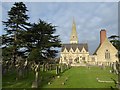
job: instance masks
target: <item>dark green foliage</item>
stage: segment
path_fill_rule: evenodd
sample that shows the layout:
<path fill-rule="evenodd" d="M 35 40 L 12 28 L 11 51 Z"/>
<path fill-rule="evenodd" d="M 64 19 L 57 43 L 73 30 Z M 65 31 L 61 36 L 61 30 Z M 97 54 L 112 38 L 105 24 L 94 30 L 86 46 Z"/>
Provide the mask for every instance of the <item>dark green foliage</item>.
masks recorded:
<path fill-rule="evenodd" d="M 7 21 L 3 21 L 3 23 L 5 26 L 6 34 L 4 35 L 2 35 L 2 48 L 4 49 L 3 52 L 4 53 L 3 57 L 6 57 L 6 55 L 10 58 L 15 62 L 17 57 L 19 56 L 23 57 L 27 57 L 30 60 L 36 61 L 45 60 L 47 59 L 56 57 L 57 50 L 55 50 L 56 47 L 60 47 L 60 43 L 59 36 L 54 34 L 56 30 L 55 27 L 57 26 L 54 26 L 50 23 L 46 23 L 45 21 L 39 20 L 39 22 L 37 23 L 32 24 L 32 25 L 26 21 L 29 19 L 29 18 L 26 13 L 28 11 L 27 8 L 23 2 L 16 2 L 13 6 L 9 12 L 8 10 L 8 19 Z M 8 55 L 6 54 L 10 54 Z"/>
<path fill-rule="evenodd" d="M 12 53 L 13 48 L 12 45 L 11 47 L 2 49 L 3 59 L 3 60 L 7 61 L 5 60 L 11 60 L 13 56 L 12 57 L 13 51 Z"/>
<path fill-rule="evenodd" d="M 20 51 L 20 48 L 22 48 L 24 43 L 22 40 L 22 37 L 20 37 L 23 32 L 24 34 L 24 31 L 28 30 L 28 29 L 30 25 L 31 24 L 26 21 L 29 19 L 29 18 L 26 13 L 28 11 L 27 8 L 23 2 L 16 2 L 10 10 L 9 12 L 8 10 L 8 17 L 7 21 L 3 21 L 3 25 L 5 25 L 6 34 L 4 35 L 2 35 L 2 43 L 3 41 L 2 45 L 4 45 L 3 52 L 3 54 L 4 52 L 3 57 L 6 57 L 7 52 L 8 53 L 9 53 L 9 54 L 8 58 L 11 54 L 12 58 L 12 59 L 14 62 L 15 64 L 16 58 L 19 54 L 20 56 L 22 55 Z M 9 50 L 10 52 L 8 52 Z M 6 51 L 6 54 L 5 53 Z"/>
<path fill-rule="evenodd" d="M 29 31 L 27 31 L 27 33 L 23 35 L 25 42 L 27 42 L 27 47 L 29 54 L 28 58 L 31 60 L 34 60 L 40 62 L 38 61 L 46 60 L 50 58 L 52 58 L 56 57 L 56 53 L 59 51 L 55 50 L 55 47 L 60 47 L 60 41 L 58 37 L 59 37 L 58 35 L 54 35 L 54 34 L 56 30 L 54 25 L 53 27 L 51 23 L 49 24 L 44 21 L 40 20 L 39 21 L 38 23 L 34 23 Z"/>
<path fill-rule="evenodd" d="M 29 18 L 27 14 L 25 13 L 28 11 L 27 8 L 23 2 L 16 2 L 10 10 L 9 12 L 8 10 L 8 17 L 7 21 L 3 21 L 3 25 L 5 25 L 6 34 L 2 35 L 0 38 L 1 40 L 2 38 L 2 45 L 1 47 L 3 51 L 3 69 L 4 75 L 9 71 L 10 71 L 14 70 L 16 73 L 16 80 L 21 79 L 26 77 L 29 71 L 33 70 L 35 73 L 35 79 L 38 80 L 39 80 L 39 76 L 38 78 L 39 72 L 39 67 L 40 63 L 48 62 L 49 59 L 49 61 L 56 57 L 58 51 L 54 48 L 62 46 L 60 44 L 59 35 L 55 35 L 56 27 L 57 26 L 54 26 L 50 23 L 45 22 L 45 21 L 40 20 L 38 21 L 40 22 L 31 24 L 26 21 L 29 19 Z"/>
<path fill-rule="evenodd" d="M 8 11 L 8 18 L 9 16 L 8 20 L 3 22 L 6 26 L 7 28 L 6 27 L 7 32 L 11 33 L 11 34 L 15 33 L 12 31 L 17 31 L 17 29 L 23 30 L 28 29 L 27 26 L 28 26 L 31 24 L 26 22 L 26 20 L 30 19 L 29 18 L 26 14 L 27 10 L 28 12 L 27 8 L 23 2 L 16 2 L 13 7 L 12 7 L 10 11 Z M 8 29 L 9 26 L 9 31 Z M 26 26 L 24 25 L 28 25 Z"/>
<path fill-rule="evenodd" d="M 40 55 L 39 50 L 35 49 L 33 49 L 30 53 L 28 59 L 34 61 L 38 61 L 39 60 L 38 57 Z"/>
<path fill-rule="evenodd" d="M 120 37 L 116 35 L 113 35 L 109 37 L 111 43 L 115 46 L 117 50 L 120 50 Z"/>

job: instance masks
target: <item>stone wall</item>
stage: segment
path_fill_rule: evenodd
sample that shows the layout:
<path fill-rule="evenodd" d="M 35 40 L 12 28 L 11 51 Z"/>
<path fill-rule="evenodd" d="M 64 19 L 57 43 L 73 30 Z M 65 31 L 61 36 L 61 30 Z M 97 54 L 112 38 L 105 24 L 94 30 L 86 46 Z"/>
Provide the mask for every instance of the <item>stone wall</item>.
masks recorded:
<path fill-rule="evenodd" d="M 108 64 L 111 63 L 118 61 L 118 57 L 116 56 L 118 51 L 117 50 L 108 40 L 107 37 L 102 45 L 101 45 L 96 53 L 97 55 L 97 62 L 100 63 Z M 105 55 L 105 54 L 107 50 L 110 54 L 110 58 L 106 58 Z"/>

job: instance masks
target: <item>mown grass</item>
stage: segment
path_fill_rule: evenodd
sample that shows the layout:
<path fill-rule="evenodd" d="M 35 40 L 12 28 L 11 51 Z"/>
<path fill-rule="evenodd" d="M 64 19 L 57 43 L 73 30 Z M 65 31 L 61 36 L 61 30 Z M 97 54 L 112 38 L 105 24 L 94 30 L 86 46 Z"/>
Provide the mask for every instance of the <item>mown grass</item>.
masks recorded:
<path fill-rule="evenodd" d="M 35 79 L 35 75 L 34 72 L 29 72 L 29 73 L 25 78 L 16 80 L 16 76 L 17 76 L 15 71 L 11 72 L 9 72 L 2 76 L 2 88 L 31 88 L 32 84 L 32 83 Z M 56 70 L 51 70 L 53 71 L 41 72 L 40 71 L 39 78 L 42 78 L 42 81 L 39 80 L 39 87 L 41 87 L 46 84 L 50 81 L 52 81 L 50 80 L 54 77 L 53 76 L 55 77 L 56 76 L 55 71 Z"/>
<path fill-rule="evenodd" d="M 59 74 L 60 78 L 57 77 L 55 73 L 55 70 L 44 72 L 40 72 L 40 78 L 42 78 L 42 81 L 39 82 L 39 87 L 46 88 L 108 88 L 113 87 L 114 89 L 115 85 L 114 83 L 101 83 L 97 82 L 96 78 L 99 78 L 101 80 L 111 80 L 109 81 L 113 80 L 111 78 L 115 79 L 116 81 L 117 79 L 117 75 L 114 74 L 109 72 L 110 68 L 108 67 L 104 69 L 102 69 L 98 67 L 90 67 L 90 69 L 86 67 L 72 67 L 72 68 L 67 70 L 63 73 Z M 7 74 L 3 76 L 2 87 L 5 88 L 31 88 L 32 83 L 34 80 L 34 74 L 33 72 L 29 72 L 29 74 L 26 78 L 22 79 L 16 81 L 15 72 L 11 73 L 7 73 Z M 48 86 L 48 82 L 51 82 L 50 86 L 49 84 Z M 62 84 L 65 83 L 64 85 Z"/>
<path fill-rule="evenodd" d="M 52 84 L 50 85 L 46 85 L 43 87 L 48 88 L 108 88 L 113 87 L 114 89 L 115 85 L 114 83 L 101 83 L 97 82 L 96 78 L 100 78 L 98 79 L 106 81 L 110 81 L 112 80 L 111 78 L 115 79 L 116 81 L 117 79 L 117 75 L 110 73 L 109 72 L 110 68 L 106 67 L 108 68 L 102 69 L 98 67 L 91 67 L 90 69 L 86 67 L 75 67 L 71 68 L 72 69 L 66 71 L 66 72 L 62 74 L 60 78 L 57 78 L 51 81 Z M 65 85 L 62 84 L 64 81 Z M 68 80 L 65 79 L 68 78 Z"/>

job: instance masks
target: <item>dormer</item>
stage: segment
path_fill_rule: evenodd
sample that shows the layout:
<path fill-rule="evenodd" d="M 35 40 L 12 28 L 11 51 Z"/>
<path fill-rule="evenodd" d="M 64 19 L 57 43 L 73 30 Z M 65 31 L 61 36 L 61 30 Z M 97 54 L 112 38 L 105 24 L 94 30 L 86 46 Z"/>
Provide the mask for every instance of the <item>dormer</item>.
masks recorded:
<path fill-rule="evenodd" d="M 83 47 L 81 51 L 82 53 L 86 53 L 86 51 L 84 47 Z"/>
<path fill-rule="evenodd" d="M 64 53 L 68 53 L 67 49 L 65 48 L 63 52 Z"/>
<path fill-rule="evenodd" d="M 71 47 L 69 51 L 69 52 L 73 53 L 74 51 Z"/>
<path fill-rule="evenodd" d="M 79 51 L 78 46 L 75 51 L 75 53 L 80 53 L 80 49 Z"/>

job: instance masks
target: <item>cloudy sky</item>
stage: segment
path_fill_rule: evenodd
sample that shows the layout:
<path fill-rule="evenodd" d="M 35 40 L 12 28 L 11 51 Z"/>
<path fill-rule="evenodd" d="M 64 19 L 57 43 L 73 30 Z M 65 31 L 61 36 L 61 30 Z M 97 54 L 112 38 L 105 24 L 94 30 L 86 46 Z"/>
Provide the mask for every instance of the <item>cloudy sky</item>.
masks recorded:
<path fill-rule="evenodd" d="M 37 22 L 39 18 L 54 25 L 58 26 L 56 32 L 56 34 L 60 35 L 60 40 L 61 38 L 62 43 L 69 43 L 70 39 L 70 33 L 71 35 L 73 17 L 74 17 L 76 24 L 77 31 L 79 40 L 79 43 L 88 43 L 90 53 L 93 53 L 98 46 L 99 44 L 99 39 L 100 35 L 99 34 L 101 29 L 106 29 L 107 31 L 107 35 L 108 37 L 112 35 L 118 35 L 118 3 L 116 2 L 25 2 L 26 6 L 27 6 L 29 11 L 28 14 L 30 18 L 29 21 L 32 22 Z M 7 11 L 12 7 L 13 3 L 7 2 L 3 2 L 2 5 L 2 19 L 4 22 L 7 18 Z M 5 31 L 1 32 L 4 33 L 4 32 Z M 3 27 L 4 29 L 4 26 Z"/>

